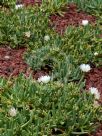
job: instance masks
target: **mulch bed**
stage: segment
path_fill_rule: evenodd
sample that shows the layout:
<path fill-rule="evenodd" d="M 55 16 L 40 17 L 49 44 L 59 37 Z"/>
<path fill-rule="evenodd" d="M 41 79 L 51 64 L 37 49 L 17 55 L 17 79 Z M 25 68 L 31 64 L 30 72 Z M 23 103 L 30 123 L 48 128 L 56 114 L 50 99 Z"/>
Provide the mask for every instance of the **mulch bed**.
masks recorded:
<path fill-rule="evenodd" d="M 94 68 L 89 72 L 87 73 L 85 77 L 86 81 L 86 89 L 89 89 L 90 87 L 94 87 L 98 89 L 102 97 L 102 67 L 98 67 L 100 68 Z M 102 102 L 102 98 L 101 96 L 101 100 Z"/>
<path fill-rule="evenodd" d="M 25 73 L 28 68 L 27 64 L 25 63 L 22 57 L 23 54 L 26 49 L 24 48 L 20 49 L 16 50 L 18 49 L 5 48 L 1 47 L 0 50 L 0 76 L 6 77 L 13 76 L 11 77 L 16 76 L 21 73 Z"/>
<path fill-rule="evenodd" d="M 82 20 L 87 20 L 90 22 L 88 23 L 95 24 L 96 17 L 88 14 L 82 11 L 78 11 L 78 9 L 76 5 L 77 4 L 72 4 L 74 3 L 67 5 L 66 4 L 65 9 L 64 7 L 62 11 L 66 12 L 62 15 L 64 16 L 56 15 L 58 14 L 52 15 L 51 16 L 51 23 L 50 23 L 52 27 L 53 25 L 55 29 L 58 33 L 63 34 L 67 27 L 70 26 L 78 26 L 82 25 Z"/>
<path fill-rule="evenodd" d="M 7 77 L 5 78 L 12 76 L 10 77 L 15 77 L 19 75 L 20 73 L 24 73 L 27 77 L 28 76 L 32 73 L 34 78 L 37 79 L 41 76 L 44 75 L 48 74 L 48 71 L 44 70 L 33 71 L 26 63 L 23 58 L 24 52 L 26 52 L 27 49 L 25 48 L 17 49 L 13 49 L 5 47 L 1 47 L 0 50 L 0 77 Z M 74 4 L 68 4 L 63 10 L 65 13 L 61 16 L 57 14 L 51 15 L 50 18 L 51 22 L 50 23 L 51 27 L 54 27 L 57 32 L 61 34 L 63 34 L 63 33 L 67 27 L 67 26 L 74 25 L 72 26 L 77 26 L 81 25 L 82 20 L 89 20 L 90 23 L 95 24 L 95 22 L 96 18 L 93 16 L 86 13 L 82 11 L 79 12 L 76 5 Z M 102 67 L 98 68 L 94 68 L 89 72 L 87 73 L 85 77 L 86 81 L 86 89 L 88 89 L 91 87 L 97 87 L 100 92 L 102 97 Z M 23 0 L 23 2 L 25 5 L 34 4 L 36 3 L 41 4 L 41 0 Z M 100 126 L 100 127 L 97 131 L 97 132 L 90 136 L 102 136 L 102 126 Z"/>
<path fill-rule="evenodd" d="M 33 78 L 37 80 L 40 77 L 46 75 L 48 75 L 49 71 L 46 69 L 45 71 L 45 69 L 34 71 L 26 64 L 23 58 L 24 54 L 25 53 L 27 49 L 26 48 L 14 49 L 9 48 L 5 47 L 1 47 L 0 50 L 0 77 L 6 77 L 4 78 L 11 77 L 16 77 L 21 73 L 22 73 L 26 76 L 30 76 L 28 75 L 32 74 Z"/>

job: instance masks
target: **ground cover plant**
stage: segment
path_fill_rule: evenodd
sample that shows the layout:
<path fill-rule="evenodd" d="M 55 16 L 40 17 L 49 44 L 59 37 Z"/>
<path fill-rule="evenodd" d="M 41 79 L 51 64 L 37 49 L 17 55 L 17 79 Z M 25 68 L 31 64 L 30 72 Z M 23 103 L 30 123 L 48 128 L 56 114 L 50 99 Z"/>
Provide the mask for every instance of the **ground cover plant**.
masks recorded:
<path fill-rule="evenodd" d="M 93 1 L 95 0 L 86 0 L 83 1 L 79 0 L 52 0 L 32 1 L 28 0 L 18 1 L 12 0 L 10 1 L 1 1 L 0 4 L 0 136 L 19 136 L 17 135 L 26 136 L 51 136 L 55 135 L 70 136 L 91 135 L 95 136 L 102 135 L 102 131 L 101 127 L 102 121 L 102 17 L 101 13 L 102 7 L 102 0 Z"/>

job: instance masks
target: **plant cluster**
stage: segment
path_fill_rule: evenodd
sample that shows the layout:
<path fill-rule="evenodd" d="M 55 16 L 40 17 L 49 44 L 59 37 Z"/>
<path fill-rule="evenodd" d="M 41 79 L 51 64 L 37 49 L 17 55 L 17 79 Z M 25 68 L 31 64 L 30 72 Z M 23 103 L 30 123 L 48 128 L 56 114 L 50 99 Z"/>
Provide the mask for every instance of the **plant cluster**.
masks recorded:
<path fill-rule="evenodd" d="M 55 35 L 53 39 L 52 36 L 49 41 L 45 42 L 47 41 L 44 42 L 43 46 L 42 46 L 36 50 L 35 49 L 31 51 L 26 54 L 26 60 L 29 65 L 35 70 L 42 68 L 43 68 L 47 65 L 52 68 L 52 72 L 55 79 L 67 82 L 70 80 L 79 80 L 80 78 L 80 74 L 79 65 L 82 63 L 89 63 L 91 62 L 101 65 L 101 58 L 98 58 L 100 57 L 94 55 L 95 52 L 99 52 L 97 53 L 101 54 L 101 48 L 102 48 L 100 40 L 97 36 L 100 32 L 98 29 L 94 30 L 93 27 L 89 26 L 85 28 L 81 27 L 81 28 L 70 27 L 68 28 L 63 36 L 63 37 L 56 35 L 56 38 Z M 98 41 L 98 43 L 94 42 L 97 41 Z"/>
<path fill-rule="evenodd" d="M 73 83 L 67 84 L 62 84 L 59 82 L 51 82 L 48 84 L 40 85 L 32 79 L 31 78 L 27 79 L 26 80 L 24 76 L 19 76 L 18 78 L 11 82 L 12 81 L 5 81 L 4 79 L 0 79 L 1 100 L 0 117 L 2 120 L 0 121 L 0 125 L 1 127 L 0 132 L 2 136 L 7 135 L 9 136 L 14 135 L 14 136 L 19 135 L 31 136 L 38 135 L 51 135 L 52 129 L 56 128 L 64 132 L 62 133 L 66 135 L 77 134 L 79 131 L 79 134 L 86 134 L 91 132 L 95 127 L 93 124 L 94 120 L 100 120 L 98 119 L 101 114 L 97 108 L 94 108 L 93 101 L 93 96 L 88 93 L 82 92 L 84 93 L 80 93 L 80 89 L 77 84 Z"/>
<path fill-rule="evenodd" d="M 27 47 L 27 52 L 24 56 L 25 60 L 34 71 L 42 68 L 49 67 L 51 70 L 47 76 L 39 78 L 37 82 L 31 77 L 28 78 L 23 75 L 21 75 L 15 79 L 10 79 L 6 80 L 0 77 L 0 134 L 3 136 L 46 136 L 53 135 L 53 130 L 55 131 L 59 130 L 62 136 L 81 135 L 89 134 L 94 131 L 96 126 L 97 126 L 97 122 L 102 122 L 102 109 L 100 105 L 97 106 L 97 102 L 96 98 L 99 98 L 98 90 L 92 86 L 90 89 L 92 94 L 88 93 L 84 88 L 85 86 L 85 82 L 83 78 L 84 74 L 83 72 L 88 72 L 92 68 L 90 64 L 94 64 L 97 66 L 102 66 L 102 40 L 99 36 L 102 30 L 101 21 L 102 23 L 101 9 L 102 1 L 100 0 L 94 1 L 96 0 L 84 0 L 83 2 L 80 0 L 42 0 L 41 6 L 36 5 L 33 7 L 29 6 L 15 9 L 15 3 L 6 13 L 4 9 L 0 9 L 0 45 L 7 45 L 13 48 Z M 60 8 L 70 2 L 74 2 L 78 4 L 79 10 L 83 10 L 95 15 L 97 19 L 96 20 L 96 24 L 92 25 L 90 23 L 85 26 L 81 26 L 77 27 L 72 26 L 68 27 L 63 35 L 59 35 L 51 25 L 50 27 L 50 15 L 55 14 L 59 14 L 62 16 L 64 15 Z M 7 4 L 11 4 L 16 2 L 12 0 L 10 1 L 2 1 L 1 3 Z"/>

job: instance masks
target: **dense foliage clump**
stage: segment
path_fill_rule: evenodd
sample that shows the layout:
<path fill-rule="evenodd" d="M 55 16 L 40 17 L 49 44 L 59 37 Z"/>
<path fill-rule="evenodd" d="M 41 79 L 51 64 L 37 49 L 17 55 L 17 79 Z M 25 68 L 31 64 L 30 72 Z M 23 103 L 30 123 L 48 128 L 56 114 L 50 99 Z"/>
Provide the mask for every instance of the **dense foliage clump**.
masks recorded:
<path fill-rule="evenodd" d="M 32 78 L 32 74 L 29 78 L 22 74 L 18 77 L 14 78 L 9 77 L 8 79 L 0 78 L 0 134 L 3 136 L 45 136 L 54 135 L 57 130 L 64 136 L 73 135 L 89 134 L 94 131 L 96 127 L 102 120 L 102 114 L 101 116 L 102 109 L 100 105 L 93 95 L 98 91 L 91 85 L 92 94 L 86 90 L 85 85 L 85 81 L 84 77 L 86 72 L 87 72 L 94 67 L 100 67 L 102 64 L 102 38 L 100 38 L 102 31 L 102 17 L 101 13 L 102 7 L 102 0 L 84 0 L 83 2 L 80 0 L 51 0 L 49 1 L 43 0 L 41 5 L 29 6 L 24 6 L 21 8 L 15 8 L 17 2 L 13 0 L 5 1 L 1 0 L 0 4 L 0 46 L 5 45 L 11 48 L 16 48 L 26 47 L 27 51 L 24 55 L 24 59 L 26 63 L 30 66 L 33 72 L 42 69 L 49 68 L 50 83 L 45 84 L 42 82 L 40 83 Z M 77 4 L 79 9 L 76 11 L 79 12 L 84 11 L 91 15 L 94 15 L 96 19 L 94 23 L 88 22 L 88 25 L 84 26 L 82 24 L 78 26 L 67 26 L 66 30 L 62 35 L 57 33 L 54 26 L 51 25 L 50 21 L 51 21 L 50 17 L 53 15 L 63 16 L 65 11 L 62 11 L 62 8 L 67 4 L 71 3 L 73 2 Z M 84 67 L 88 66 L 89 70 Z"/>

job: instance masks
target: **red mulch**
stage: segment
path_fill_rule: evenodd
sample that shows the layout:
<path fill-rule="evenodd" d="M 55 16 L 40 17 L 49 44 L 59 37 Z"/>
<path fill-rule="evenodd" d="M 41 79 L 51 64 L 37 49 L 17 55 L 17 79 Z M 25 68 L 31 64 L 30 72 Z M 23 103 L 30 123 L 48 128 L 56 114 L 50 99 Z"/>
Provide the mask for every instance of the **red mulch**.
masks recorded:
<path fill-rule="evenodd" d="M 52 15 L 51 16 L 51 23 L 50 23 L 52 27 L 53 25 L 55 29 L 58 33 L 63 34 L 63 33 L 67 27 L 68 26 L 78 26 L 82 25 L 81 22 L 82 24 L 82 20 L 87 20 L 90 22 L 88 23 L 95 24 L 95 20 L 96 20 L 95 16 L 90 15 L 82 11 L 78 12 L 78 9 L 76 5 L 74 4 L 70 4 L 66 6 L 64 10 L 64 12 L 65 12 L 63 16 L 57 15 L 58 14 Z"/>
<path fill-rule="evenodd" d="M 26 48 L 16 49 L 7 48 L 1 47 L 0 50 L 0 76 L 3 77 L 11 77 L 9 76 L 13 77 L 17 76 L 21 73 L 26 74 L 24 75 L 29 76 L 31 73 L 35 79 L 37 79 L 41 76 L 46 75 L 48 74 L 48 70 L 47 69 L 45 70 L 41 70 L 33 71 L 25 62 L 23 58 L 24 52 L 26 52 Z M 5 58 L 5 57 L 9 57 L 10 58 Z"/>
<path fill-rule="evenodd" d="M 101 102 L 102 100 L 102 67 L 98 68 L 94 68 L 89 72 L 87 73 L 85 77 L 86 81 L 86 89 L 89 89 L 90 87 L 94 87 L 98 89 L 101 95 Z"/>
<path fill-rule="evenodd" d="M 1 47 L 0 50 L 0 76 L 8 77 L 11 76 L 16 76 L 21 73 L 25 73 L 28 67 L 27 65 L 23 60 L 22 56 L 24 52 L 26 49 L 24 48 L 16 50 L 17 49 L 5 48 Z M 7 56 L 10 58 L 5 58 Z"/>

